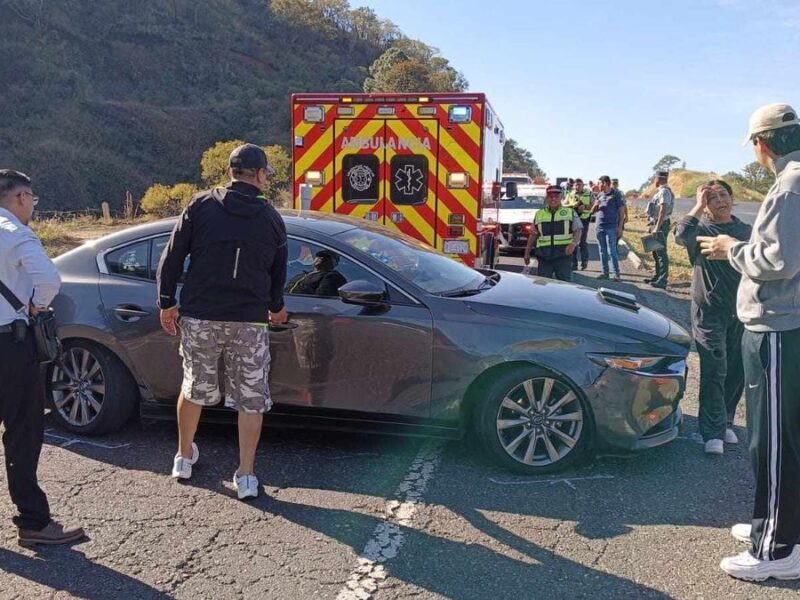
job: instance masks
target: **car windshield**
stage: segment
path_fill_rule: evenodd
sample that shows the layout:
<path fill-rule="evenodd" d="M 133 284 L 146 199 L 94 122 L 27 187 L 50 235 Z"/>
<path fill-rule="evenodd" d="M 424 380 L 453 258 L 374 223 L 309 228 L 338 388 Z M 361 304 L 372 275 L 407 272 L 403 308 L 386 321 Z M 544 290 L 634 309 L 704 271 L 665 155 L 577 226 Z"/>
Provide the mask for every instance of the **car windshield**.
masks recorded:
<path fill-rule="evenodd" d="M 503 209 L 520 209 L 541 208 L 544 204 L 546 199 L 542 196 L 527 196 L 523 197 L 518 197 L 511 199 L 505 198 L 501 199 L 500 208 Z"/>
<path fill-rule="evenodd" d="M 454 295 L 460 292 L 477 292 L 486 281 L 486 277 L 480 273 L 420 242 L 408 236 L 387 230 L 378 231 L 364 227 L 349 230 L 335 236 L 353 248 L 379 261 L 403 277 L 431 294 L 446 295 Z"/>

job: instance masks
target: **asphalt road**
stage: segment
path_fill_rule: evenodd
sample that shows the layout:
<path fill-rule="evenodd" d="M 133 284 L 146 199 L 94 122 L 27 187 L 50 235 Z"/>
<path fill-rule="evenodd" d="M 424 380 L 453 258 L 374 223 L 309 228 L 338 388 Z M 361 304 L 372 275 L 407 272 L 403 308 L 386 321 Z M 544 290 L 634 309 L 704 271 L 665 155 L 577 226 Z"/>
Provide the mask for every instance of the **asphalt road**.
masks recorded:
<path fill-rule="evenodd" d="M 697 359 L 690 356 L 691 375 L 683 407 L 688 417 L 681 437 L 668 446 L 642 453 L 600 457 L 594 462 L 556 476 L 532 478 L 513 475 L 495 466 L 464 443 L 312 432 L 264 431 L 257 464 L 264 494 L 252 504 L 236 501 L 230 480 L 237 456 L 234 428 L 202 425 L 197 440 L 202 453 L 191 484 L 178 484 L 167 477 L 176 441 L 173 423 L 141 422 L 118 434 L 88 440 L 49 429 L 39 470 L 57 518 L 87 527 L 89 539 L 70 548 L 25 549 L 17 546 L 8 516 L 13 509 L 4 491 L 0 495 L 0 598 L 148 599 L 153 598 L 339 598 L 575 599 L 757 598 L 788 599 L 800 596 L 800 582 L 749 584 L 728 578 L 717 567 L 720 558 L 744 549 L 728 535 L 729 525 L 748 518 L 753 483 L 744 444 L 729 448 L 724 457 L 706 457 L 697 439 Z M 644 303 L 687 324 L 688 298 L 639 287 L 643 275 L 627 265 L 624 281 L 603 283 L 637 293 Z M 594 286 L 597 269 L 594 261 L 590 270 L 576 275 L 577 282 Z M 521 269 L 521 259 L 512 256 L 503 261 L 506 268 Z M 740 414 L 736 432 L 746 437 Z"/>
<path fill-rule="evenodd" d="M 761 205 L 759 202 L 747 202 L 743 201 L 734 203 L 734 214 L 743 221 L 752 225 L 754 223 L 758 210 Z M 674 205 L 674 214 L 676 217 L 686 215 L 695 205 L 695 199 L 677 198 Z M 632 201 L 634 206 L 645 208 L 647 204 L 647 200 L 636 200 Z"/>

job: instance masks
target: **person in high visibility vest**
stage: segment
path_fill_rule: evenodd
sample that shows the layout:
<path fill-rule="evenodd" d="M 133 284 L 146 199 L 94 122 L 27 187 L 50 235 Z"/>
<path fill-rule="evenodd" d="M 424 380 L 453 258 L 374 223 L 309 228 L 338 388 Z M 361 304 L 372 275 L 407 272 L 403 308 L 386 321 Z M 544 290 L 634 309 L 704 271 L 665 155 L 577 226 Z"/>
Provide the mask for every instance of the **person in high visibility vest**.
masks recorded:
<path fill-rule="evenodd" d="M 561 187 L 550 185 L 546 191 L 547 205 L 536 212 L 524 255 L 525 266 L 529 264 L 531 252 L 535 247 L 534 254 L 538 263 L 537 274 L 542 277 L 552 278 L 564 281 L 572 281 L 572 255 L 579 243 L 583 226 L 577 212 L 571 207 L 562 206 Z"/>
<path fill-rule="evenodd" d="M 589 259 L 587 236 L 591 214 L 591 209 L 592 201 L 591 192 L 585 188 L 583 179 L 577 178 L 573 189 L 565 197 L 563 204 L 572 208 L 578 213 L 583 227 L 577 251 L 572 254 L 572 270 L 577 270 L 580 255 L 580 266 L 581 270 L 587 270 Z"/>

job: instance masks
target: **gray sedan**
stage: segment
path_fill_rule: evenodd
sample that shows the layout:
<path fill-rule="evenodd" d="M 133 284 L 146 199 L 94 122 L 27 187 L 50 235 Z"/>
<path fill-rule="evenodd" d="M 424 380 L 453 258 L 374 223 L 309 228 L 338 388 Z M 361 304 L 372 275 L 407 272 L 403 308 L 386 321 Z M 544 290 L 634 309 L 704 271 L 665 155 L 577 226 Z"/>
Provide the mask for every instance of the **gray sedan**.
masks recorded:
<path fill-rule="evenodd" d="M 498 462 L 521 473 L 545 473 L 567 467 L 600 446 L 642 450 L 674 440 L 682 417 L 678 404 L 684 392 L 689 335 L 674 322 L 638 304 L 633 296 L 514 274 L 473 270 L 406 236 L 360 220 L 310 213 L 284 212 L 290 242 L 286 302 L 291 321 L 285 326 L 272 328 L 270 385 L 275 405 L 264 421 L 271 426 L 340 429 L 453 438 L 476 438 Z M 166 220 L 137 226 L 84 245 L 55 259 L 65 284 L 54 304 L 66 349 L 63 361 L 48 370 L 48 394 L 55 420 L 65 429 L 82 434 L 102 434 L 122 427 L 136 411 L 150 417 L 173 417 L 181 380 L 181 366 L 176 340 L 160 331 L 154 271 L 175 221 Z M 206 419 L 229 420 L 233 413 L 222 406 L 205 410 Z"/>

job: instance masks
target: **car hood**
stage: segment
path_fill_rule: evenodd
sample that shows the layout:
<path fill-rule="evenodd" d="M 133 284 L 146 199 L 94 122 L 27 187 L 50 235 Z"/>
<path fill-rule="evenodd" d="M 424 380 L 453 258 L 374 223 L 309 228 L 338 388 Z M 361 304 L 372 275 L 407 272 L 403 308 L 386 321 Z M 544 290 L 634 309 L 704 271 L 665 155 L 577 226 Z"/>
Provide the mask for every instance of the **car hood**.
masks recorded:
<path fill-rule="evenodd" d="M 634 310 L 610 304 L 601 298 L 596 289 L 538 277 L 530 278 L 514 273 L 502 273 L 500 280 L 493 288 L 482 293 L 465 299 L 473 310 L 483 314 L 525 319 L 523 312 L 534 311 L 539 314 L 538 322 L 544 319 L 555 324 L 560 319 L 572 322 L 577 319 L 597 323 L 597 328 L 587 333 L 602 337 L 604 332 L 609 333 L 613 330 L 627 329 L 634 338 L 648 337 L 662 339 L 682 331 L 678 326 L 662 315 L 645 307 Z"/>

